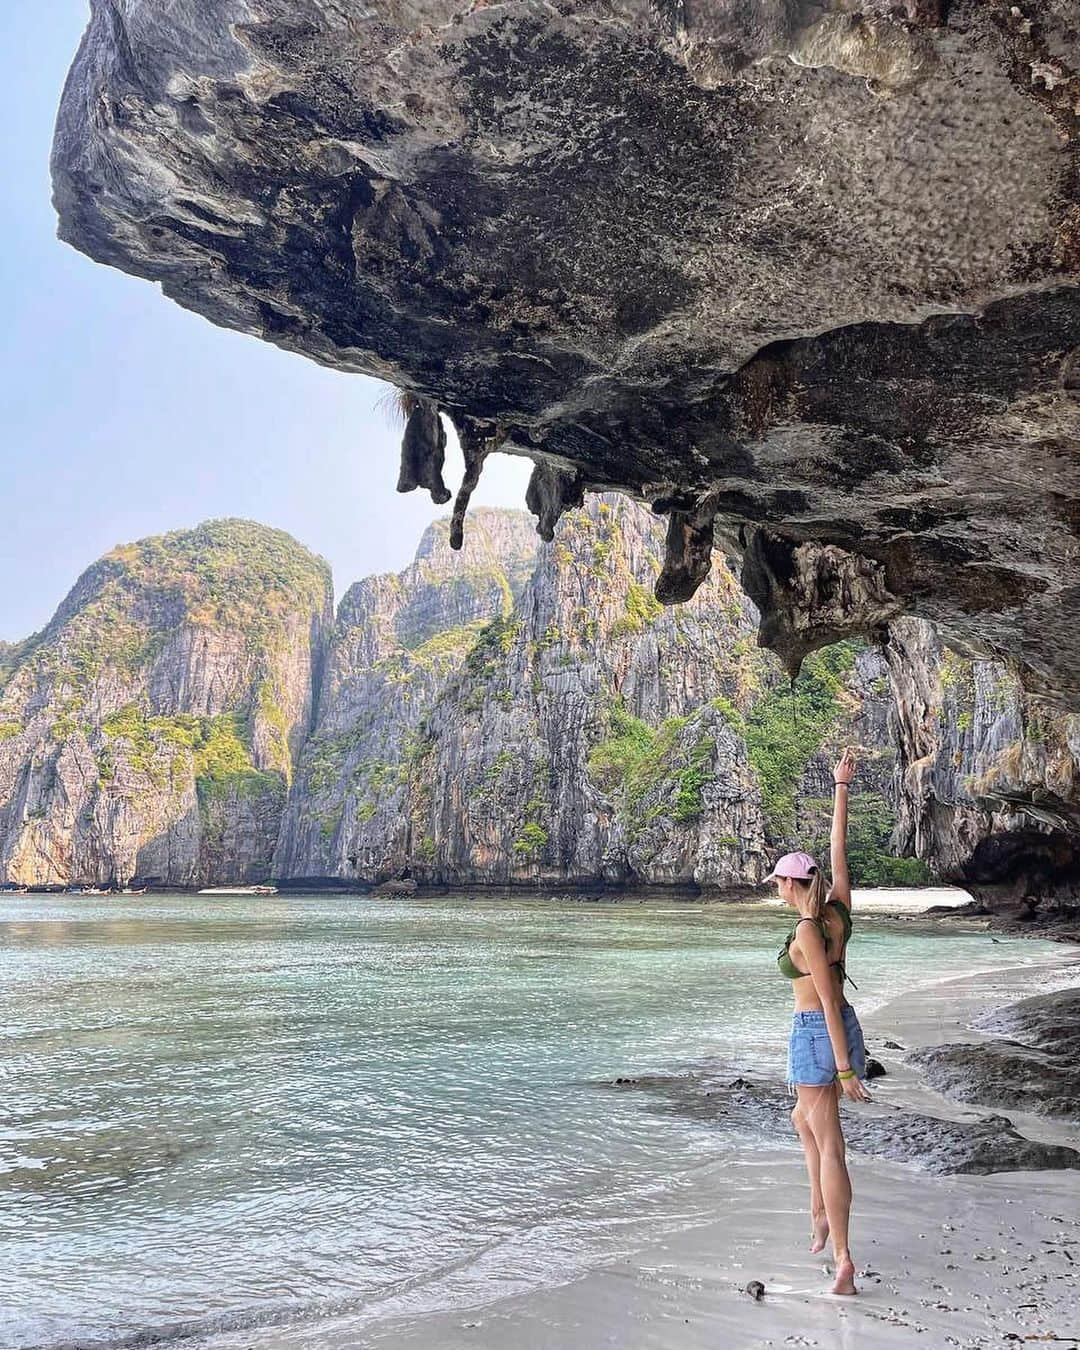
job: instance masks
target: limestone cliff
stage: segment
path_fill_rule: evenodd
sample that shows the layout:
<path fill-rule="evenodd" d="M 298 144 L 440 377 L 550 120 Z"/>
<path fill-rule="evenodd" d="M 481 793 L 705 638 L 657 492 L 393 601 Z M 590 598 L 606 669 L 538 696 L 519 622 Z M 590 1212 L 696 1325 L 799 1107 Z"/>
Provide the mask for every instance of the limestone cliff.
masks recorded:
<path fill-rule="evenodd" d="M 118 548 L 85 572 L 44 631 L 6 651 L 0 690 L 0 872 L 7 881 L 31 884 L 126 883 L 137 876 L 180 887 L 215 880 L 260 879 L 269 874 L 285 796 L 312 717 L 326 630 L 333 615 L 328 567 L 284 533 L 241 521 L 223 520 Z"/>
<path fill-rule="evenodd" d="M 1080 873 L 1080 718 L 1062 714 L 1024 691 L 1015 675 L 998 663 L 965 658 L 946 648 L 928 624 L 910 619 L 893 624 L 887 651 L 894 697 L 893 734 L 897 747 L 898 847 L 924 859 L 941 875 L 960 882 L 995 907 L 1026 900 L 1029 915 L 1042 898 L 1067 895 Z"/>
<path fill-rule="evenodd" d="M 423 536 L 414 563 L 401 574 L 371 577 L 352 586 L 340 604 L 327 658 L 316 724 L 302 755 L 279 843 L 276 869 L 282 876 L 350 879 L 389 876 L 409 859 L 408 788 L 418 742 L 418 727 L 490 622 L 508 620 L 532 570 L 537 540 L 524 513 L 484 510 L 475 513 L 465 550 L 450 550 L 448 521 L 436 522 Z"/>
<path fill-rule="evenodd" d="M 830 765 L 843 741 L 861 746 L 860 781 L 852 802 L 851 857 L 857 881 L 921 881 L 932 871 L 979 888 L 997 879 L 1014 895 L 1037 894 L 1072 869 L 1079 736 L 1074 721 L 1039 706 L 1002 667 L 950 654 L 925 623 L 895 621 L 885 651 L 847 640 L 811 654 L 794 683 L 755 638 L 759 615 L 722 564 L 683 607 L 661 607 L 652 592 L 664 555 L 664 528 L 654 515 L 625 497 L 607 493 L 564 515 L 549 543 L 539 544 L 524 513 L 478 510 L 462 551 L 451 548 L 452 520 L 432 524 L 403 573 L 366 578 L 347 591 L 334 618 L 327 567 L 281 532 L 228 520 L 118 548 L 84 574 L 43 633 L 0 652 L 0 880 L 38 885 L 147 879 L 174 886 L 267 878 L 365 884 L 404 874 L 435 884 L 664 884 L 718 888 L 756 882 L 781 847 L 797 842 L 825 855 L 831 792 Z M 889 840 L 920 860 L 891 857 Z"/>
<path fill-rule="evenodd" d="M 884 852 L 894 822 L 886 667 L 879 653 L 847 643 L 813 657 L 794 687 L 755 639 L 757 616 L 728 570 L 720 565 L 688 605 L 667 610 L 651 594 L 663 557 L 663 527 L 654 516 L 625 498 L 608 494 L 563 517 L 553 541 L 534 551 L 521 516 L 479 512 L 461 556 L 447 551 L 445 525 L 429 531 L 416 565 L 398 577 L 372 579 L 352 588 L 340 607 L 314 734 L 301 760 L 282 833 L 277 869 L 286 877 L 376 881 L 407 871 L 422 883 L 640 883 L 723 887 L 757 881 L 779 845 L 796 837 L 824 847 L 830 761 L 843 737 L 864 744 L 863 786 L 852 825 L 863 880 L 899 880 L 922 875 Z"/>

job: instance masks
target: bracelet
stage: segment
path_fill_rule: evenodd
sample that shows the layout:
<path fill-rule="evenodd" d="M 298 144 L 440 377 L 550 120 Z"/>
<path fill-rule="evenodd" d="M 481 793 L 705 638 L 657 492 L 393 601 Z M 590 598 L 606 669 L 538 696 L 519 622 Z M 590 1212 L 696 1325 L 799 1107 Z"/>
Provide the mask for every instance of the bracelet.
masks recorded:
<path fill-rule="evenodd" d="M 851 784 L 851 780 L 834 780 L 834 787 L 846 787 L 850 788 Z"/>
<path fill-rule="evenodd" d="M 847 1079 L 855 1076 L 855 1071 L 852 1067 L 845 1070 L 837 1070 L 837 1077 L 840 1079 Z"/>

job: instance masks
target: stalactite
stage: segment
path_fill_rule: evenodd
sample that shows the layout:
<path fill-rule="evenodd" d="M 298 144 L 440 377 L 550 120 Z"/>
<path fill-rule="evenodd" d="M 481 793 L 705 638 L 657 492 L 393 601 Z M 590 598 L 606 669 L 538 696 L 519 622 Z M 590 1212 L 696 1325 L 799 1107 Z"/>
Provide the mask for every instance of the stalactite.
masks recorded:
<path fill-rule="evenodd" d="M 402 444 L 400 472 L 396 491 L 403 493 L 422 487 L 430 492 L 433 503 L 442 504 L 450 500 L 451 495 L 443 480 L 443 468 L 445 460 L 446 435 L 436 403 L 422 396 L 404 392 L 401 399 L 401 407 L 408 413 Z"/>
<path fill-rule="evenodd" d="M 714 540 L 714 509 L 707 503 L 693 510 L 676 509 L 671 512 L 665 546 L 665 562 L 655 584 L 655 597 L 664 604 L 674 604 L 689 600 L 709 574 Z"/>
<path fill-rule="evenodd" d="M 580 475 L 575 471 L 565 469 L 545 459 L 537 460 L 527 489 L 526 502 L 528 510 L 538 518 L 537 531 L 543 540 L 551 542 L 557 524 L 564 511 L 583 505 L 585 488 Z"/>
<path fill-rule="evenodd" d="M 888 623 L 902 612 L 902 602 L 889 590 L 883 565 L 834 545 L 794 539 L 765 528 L 754 530 L 745 547 L 741 580 L 744 588 L 761 613 L 760 641 L 777 653 L 794 679 L 804 658 L 816 649 L 848 637 L 863 636 L 882 642 Z"/>
<path fill-rule="evenodd" d="M 464 459 L 464 476 L 456 497 L 451 522 L 449 542 L 452 549 L 461 550 L 464 540 L 464 522 L 472 494 L 479 482 L 487 456 L 497 448 L 501 437 L 498 427 L 494 424 L 459 413 L 450 415 L 457 431 Z"/>

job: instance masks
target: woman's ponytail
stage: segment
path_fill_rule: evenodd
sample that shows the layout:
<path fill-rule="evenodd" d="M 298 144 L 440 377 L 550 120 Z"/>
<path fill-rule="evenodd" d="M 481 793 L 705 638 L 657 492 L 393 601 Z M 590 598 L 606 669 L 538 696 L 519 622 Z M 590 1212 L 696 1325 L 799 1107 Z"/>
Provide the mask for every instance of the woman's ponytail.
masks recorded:
<path fill-rule="evenodd" d="M 824 873 L 820 868 L 816 868 L 810 880 L 809 889 L 809 912 L 811 917 L 818 919 L 823 918 L 825 904 L 828 897 L 829 886 Z"/>

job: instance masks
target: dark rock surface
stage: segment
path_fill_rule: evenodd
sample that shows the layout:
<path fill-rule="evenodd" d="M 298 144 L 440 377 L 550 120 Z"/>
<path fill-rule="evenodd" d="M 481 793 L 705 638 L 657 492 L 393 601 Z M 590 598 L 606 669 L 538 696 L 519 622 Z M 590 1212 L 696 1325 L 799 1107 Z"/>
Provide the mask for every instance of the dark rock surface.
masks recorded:
<path fill-rule="evenodd" d="M 1080 988 L 1044 994 L 992 1012 L 975 1024 L 976 1028 L 995 1035 L 995 1039 L 982 1043 L 952 1043 L 912 1050 L 907 1059 L 923 1067 L 930 1086 L 944 1095 L 960 1101 L 1020 1110 L 1080 1121 Z"/>
<path fill-rule="evenodd" d="M 913 1163 L 930 1174 L 981 1173 L 1041 1169 L 1080 1168 L 1080 1152 L 1071 1148 L 1029 1140 L 1019 1134 L 1006 1116 L 990 1115 L 968 1122 L 949 1122 L 914 1111 L 852 1108 L 841 1102 L 843 1132 L 850 1148 L 894 1161 Z M 687 1072 L 594 1082 L 592 1086 L 610 1090 L 647 1092 L 656 1109 L 715 1123 L 724 1129 L 786 1139 L 795 1136 L 790 1114 L 794 1102 L 782 1086 L 773 1082 L 697 1069 Z"/>
<path fill-rule="evenodd" d="M 91 22 L 64 94 L 55 143 L 54 182 L 63 238 L 101 261 L 158 282 L 169 297 L 209 318 L 344 370 L 368 372 L 428 398 L 456 421 L 476 467 L 493 447 L 533 457 L 539 476 L 530 497 L 548 535 L 557 511 L 589 488 L 621 488 L 669 513 L 669 555 L 656 583 L 662 600 L 684 600 L 704 579 L 714 538 L 740 564 L 766 640 L 792 664 L 813 647 L 917 612 L 974 655 L 1009 657 L 1032 689 L 1071 709 L 1080 701 L 1080 471 L 1076 458 L 1080 340 L 1077 27 L 1071 2 L 912 4 L 700 0 L 508 0 L 216 0 L 168 6 L 93 0 Z M 421 462 L 412 477 L 446 491 Z"/>

